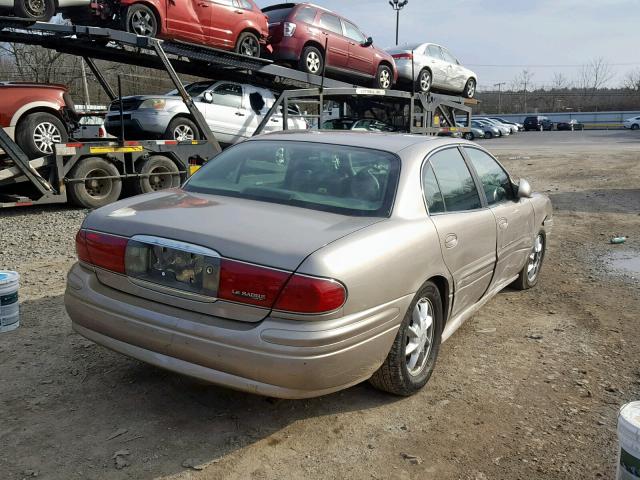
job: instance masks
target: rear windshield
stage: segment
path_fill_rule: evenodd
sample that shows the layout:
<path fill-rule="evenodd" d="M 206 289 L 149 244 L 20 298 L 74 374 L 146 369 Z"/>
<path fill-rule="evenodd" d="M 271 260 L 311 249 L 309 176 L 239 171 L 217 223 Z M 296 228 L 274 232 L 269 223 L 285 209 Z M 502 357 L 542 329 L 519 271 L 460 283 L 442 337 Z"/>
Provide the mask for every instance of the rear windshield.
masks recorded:
<path fill-rule="evenodd" d="M 365 148 L 295 141 L 260 141 L 244 142 L 226 150 L 203 166 L 185 185 L 185 191 L 235 197 L 281 204 L 354 216 L 388 217 L 391 212 L 400 169 L 400 159 L 391 153 Z"/>
<path fill-rule="evenodd" d="M 268 23 L 272 24 L 273 23 L 279 23 L 285 21 L 292 9 L 291 7 L 281 8 L 282 9 L 271 10 L 264 12 L 268 17 Z"/>

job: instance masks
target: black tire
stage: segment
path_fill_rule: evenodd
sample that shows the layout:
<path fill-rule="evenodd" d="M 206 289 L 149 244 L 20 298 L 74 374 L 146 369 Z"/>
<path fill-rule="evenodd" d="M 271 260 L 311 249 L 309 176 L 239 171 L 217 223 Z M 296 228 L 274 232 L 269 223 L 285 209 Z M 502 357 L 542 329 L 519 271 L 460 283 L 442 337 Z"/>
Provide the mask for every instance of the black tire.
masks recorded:
<path fill-rule="evenodd" d="M 476 86 L 477 88 L 476 80 L 472 78 L 469 78 L 466 83 L 465 86 L 463 93 L 464 97 L 469 98 L 473 98 L 476 92 Z"/>
<path fill-rule="evenodd" d="M 640 125 L 638 124 L 634 124 L 631 126 L 631 130 L 636 130 L 640 129 Z"/>
<path fill-rule="evenodd" d="M 474 136 L 473 132 L 466 132 L 463 134 L 463 138 L 466 140 L 473 141 L 475 138 L 475 134 Z"/>
<path fill-rule="evenodd" d="M 87 157 L 80 160 L 73 168 L 68 177 L 70 179 L 83 179 L 86 181 L 80 182 L 70 182 L 67 187 L 70 198 L 76 205 L 91 209 L 98 208 L 116 201 L 119 199 L 122 189 L 122 183 L 121 178 L 100 180 L 91 180 L 91 177 L 107 177 L 120 175 L 118 169 L 111 163 L 100 157 Z"/>
<path fill-rule="evenodd" d="M 324 67 L 324 57 L 321 51 L 317 48 L 313 46 L 308 46 L 304 48 L 299 64 L 299 69 L 304 72 L 317 75 L 321 75 Z"/>
<path fill-rule="evenodd" d="M 376 76 L 373 87 L 386 90 L 390 89 L 393 85 L 394 78 L 392 68 L 385 64 L 379 66 L 377 71 Z"/>
<path fill-rule="evenodd" d="M 434 369 L 441 341 L 441 337 L 444 321 L 442 302 L 440 292 L 434 283 L 428 280 L 415 296 L 402 322 L 390 351 L 382 366 L 373 375 L 369 381 L 376 388 L 396 395 L 409 396 L 420 390 L 428 381 Z M 432 308 L 433 328 L 431 347 L 428 352 L 420 361 L 420 368 L 412 374 L 407 363 L 406 349 L 408 345 L 410 327 L 414 321 L 414 310 L 419 301 L 427 300 Z"/>
<path fill-rule="evenodd" d="M 260 57 L 261 53 L 261 47 L 257 36 L 250 32 L 244 32 L 239 35 L 235 48 L 235 52 L 246 56 L 255 57 Z"/>
<path fill-rule="evenodd" d="M 173 161 L 166 157 L 159 155 L 149 157 L 143 162 L 139 171 L 142 175 L 151 175 L 138 178 L 134 185 L 134 190 L 136 194 L 142 194 L 154 192 L 171 188 L 179 187 L 181 183 L 179 169 Z"/>
<path fill-rule="evenodd" d="M 14 12 L 16 16 L 29 19 L 47 22 L 52 18 L 55 13 L 55 0 L 16 0 L 14 7 Z"/>
<path fill-rule="evenodd" d="M 423 69 L 419 74 L 416 83 L 416 91 L 423 93 L 427 93 L 431 91 L 432 85 L 432 73 L 427 69 Z"/>
<path fill-rule="evenodd" d="M 544 232 L 539 232 L 534 241 L 534 245 L 523 268 L 520 272 L 518 279 L 513 282 L 511 286 L 519 290 L 524 290 L 532 288 L 537 285 L 546 253 L 546 237 Z M 530 275 L 530 266 L 535 259 L 531 257 L 537 255 L 538 262 L 535 268 L 535 275 Z M 541 250 L 537 252 L 537 243 L 539 239 L 541 242 Z"/>
<path fill-rule="evenodd" d="M 37 112 L 28 115 L 20 120 L 16 128 L 15 136 L 16 142 L 24 152 L 31 159 L 41 157 L 45 155 L 49 155 L 54 153 L 54 145 L 60 143 L 66 143 L 68 140 L 68 133 L 62 121 L 53 114 L 45 112 Z"/>
<path fill-rule="evenodd" d="M 200 140 L 201 136 L 198 128 L 194 122 L 190 119 L 185 117 L 177 117 L 170 122 L 163 136 L 164 139 L 182 141 Z"/>
<path fill-rule="evenodd" d="M 493 133 L 490 131 L 486 131 L 485 134 L 485 139 L 492 139 L 493 137 Z"/>
<path fill-rule="evenodd" d="M 148 6 L 141 4 L 134 4 L 127 8 L 125 15 L 123 17 L 125 21 L 124 28 L 125 31 L 139 35 L 153 37 L 157 37 L 159 30 L 159 23 L 158 18 L 153 10 Z"/>

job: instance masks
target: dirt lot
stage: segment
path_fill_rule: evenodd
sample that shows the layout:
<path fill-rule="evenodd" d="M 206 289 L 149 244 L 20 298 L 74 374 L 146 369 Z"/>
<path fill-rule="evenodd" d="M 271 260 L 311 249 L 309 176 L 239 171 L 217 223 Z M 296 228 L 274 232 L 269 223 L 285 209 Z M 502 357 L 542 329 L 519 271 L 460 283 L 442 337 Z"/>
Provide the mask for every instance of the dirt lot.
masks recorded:
<path fill-rule="evenodd" d="M 616 449 L 616 413 L 621 404 L 640 397 L 640 328 L 640 273 L 623 270 L 637 261 L 640 248 L 640 136 L 634 132 L 522 133 L 510 139 L 486 141 L 482 144 L 495 152 L 513 173 L 527 178 L 537 190 L 549 193 L 556 209 L 555 226 L 539 287 L 527 292 L 503 291 L 444 345 L 433 378 L 425 390 L 411 398 L 393 398 L 364 384 L 327 397 L 302 401 L 278 401 L 205 385 L 134 361 L 95 345 L 73 333 L 63 306 L 64 276 L 74 259 L 73 237 L 86 212 L 67 208 L 27 209 L 0 212 L 0 265 L 23 274 L 21 328 L 0 336 L 0 466 L 1 478 L 86 479 L 162 478 L 167 479 L 228 479 L 340 478 L 359 479 L 566 479 L 613 478 Z M 625 245 L 611 246 L 608 239 L 618 233 L 630 237 Z"/>

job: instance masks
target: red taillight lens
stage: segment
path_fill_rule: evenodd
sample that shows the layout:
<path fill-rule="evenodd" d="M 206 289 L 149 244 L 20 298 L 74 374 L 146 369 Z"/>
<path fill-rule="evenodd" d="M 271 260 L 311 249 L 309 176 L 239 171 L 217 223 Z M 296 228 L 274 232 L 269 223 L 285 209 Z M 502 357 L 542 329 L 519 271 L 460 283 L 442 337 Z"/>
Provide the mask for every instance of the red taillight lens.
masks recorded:
<path fill-rule="evenodd" d="M 345 303 L 346 297 L 346 289 L 342 284 L 334 280 L 325 279 L 295 274 L 289 280 L 279 297 L 273 309 L 289 312 L 309 314 L 316 314 L 329 312 L 338 309 Z"/>
<path fill-rule="evenodd" d="M 125 274 L 125 253 L 128 239 L 121 237 L 95 232 L 85 231 L 86 248 L 90 263 L 95 266 L 118 273 Z"/>
<path fill-rule="evenodd" d="M 76 235 L 75 241 L 76 243 L 76 251 L 78 259 L 79 260 L 86 263 L 91 263 L 87 246 L 86 241 L 86 232 L 83 230 L 79 230 Z"/>
<path fill-rule="evenodd" d="M 220 278 L 218 290 L 218 298 L 267 308 L 271 308 L 282 288 L 289 277 L 291 273 L 235 261 L 223 259 L 220 265 Z"/>
<path fill-rule="evenodd" d="M 413 58 L 413 54 L 411 53 L 400 53 L 398 54 L 394 54 L 391 56 L 395 59 L 401 59 L 412 60 Z"/>

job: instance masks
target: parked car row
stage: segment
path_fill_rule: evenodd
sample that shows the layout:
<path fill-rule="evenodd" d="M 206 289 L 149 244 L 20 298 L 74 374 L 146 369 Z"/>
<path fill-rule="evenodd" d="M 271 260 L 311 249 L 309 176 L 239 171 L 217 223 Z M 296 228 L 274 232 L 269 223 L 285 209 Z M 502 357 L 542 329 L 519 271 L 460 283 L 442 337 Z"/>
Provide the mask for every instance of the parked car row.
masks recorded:
<path fill-rule="evenodd" d="M 465 127 L 469 126 L 471 131 L 463 133 L 463 137 L 468 140 L 485 139 L 490 139 L 496 137 L 502 137 L 514 134 L 522 130 L 523 126 L 519 123 L 508 121 L 498 117 L 472 117 L 471 125 L 467 125 L 466 119 L 457 119 L 457 124 Z"/>
<path fill-rule="evenodd" d="M 405 86 L 414 83 L 416 91 L 425 93 L 435 89 L 471 98 L 476 94 L 477 74 L 465 68 L 445 47 L 429 43 L 420 43 L 384 50 L 374 46 L 373 39 L 362 32 L 356 24 L 332 11 L 310 3 L 285 3 L 269 6 L 261 10 L 253 0 L 211 0 L 191 1 L 151 0 L 0 0 L 0 9 L 12 9 L 16 15 L 29 18 L 49 20 L 56 10 L 62 11 L 65 17 L 77 24 L 94 24 L 119 28 L 136 34 L 190 42 L 232 51 L 249 56 L 264 56 L 310 74 L 320 75 L 326 72 L 334 76 L 347 77 L 387 90 L 399 83 Z"/>

